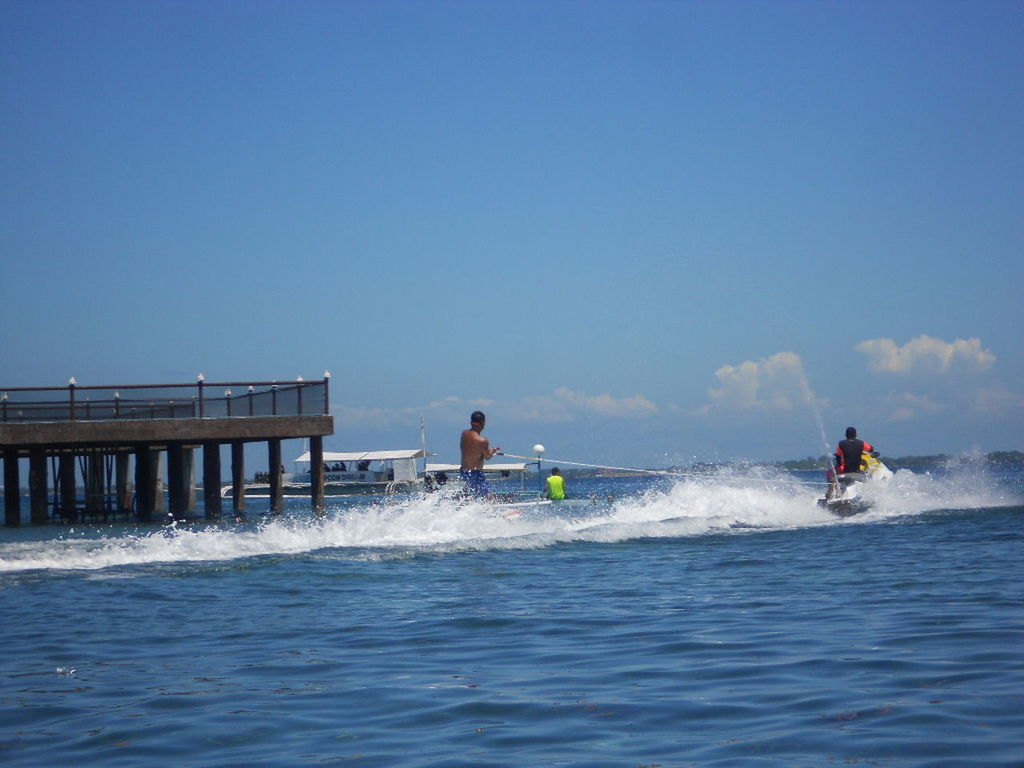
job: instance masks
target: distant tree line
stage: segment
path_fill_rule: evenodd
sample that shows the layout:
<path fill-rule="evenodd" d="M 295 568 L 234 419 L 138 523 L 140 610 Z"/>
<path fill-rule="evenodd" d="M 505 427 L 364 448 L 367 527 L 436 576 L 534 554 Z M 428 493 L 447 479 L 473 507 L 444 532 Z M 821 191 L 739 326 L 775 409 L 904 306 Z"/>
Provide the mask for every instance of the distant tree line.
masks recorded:
<path fill-rule="evenodd" d="M 650 472 L 689 473 L 712 472 L 722 467 L 736 464 L 766 466 L 790 470 L 818 470 L 831 465 L 832 456 L 822 456 L 775 462 L 700 462 L 686 466 L 672 466 L 665 469 L 654 469 L 610 472 L 597 467 L 582 469 L 567 468 L 561 471 L 566 478 L 581 477 L 639 476 Z M 960 457 L 944 454 L 917 456 L 891 457 L 882 454 L 880 458 L 892 469 L 929 468 Z M 979 457 L 982 461 L 994 464 L 1024 467 L 1024 451 L 994 451 Z M 542 470 L 545 476 L 550 472 L 550 467 L 546 466 Z"/>

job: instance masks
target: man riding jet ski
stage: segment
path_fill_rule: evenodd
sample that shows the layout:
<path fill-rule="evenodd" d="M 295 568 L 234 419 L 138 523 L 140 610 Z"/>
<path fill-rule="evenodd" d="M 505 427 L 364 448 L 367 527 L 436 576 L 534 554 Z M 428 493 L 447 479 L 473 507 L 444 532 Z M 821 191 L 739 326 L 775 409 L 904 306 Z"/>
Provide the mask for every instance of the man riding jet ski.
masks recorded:
<path fill-rule="evenodd" d="M 878 453 L 871 444 L 857 438 L 857 430 L 853 426 L 846 428 L 846 438 L 838 443 L 834 456 L 835 469 L 829 469 L 826 473 L 828 484 L 824 499 L 818 499 L 818 505 L 840 515 L 854 514 L 865 510 L 870 506 L 869 502 L 860 497 L 858 485 L 868 480 L 888 479 L 893 474 L 878 458 Z"/>

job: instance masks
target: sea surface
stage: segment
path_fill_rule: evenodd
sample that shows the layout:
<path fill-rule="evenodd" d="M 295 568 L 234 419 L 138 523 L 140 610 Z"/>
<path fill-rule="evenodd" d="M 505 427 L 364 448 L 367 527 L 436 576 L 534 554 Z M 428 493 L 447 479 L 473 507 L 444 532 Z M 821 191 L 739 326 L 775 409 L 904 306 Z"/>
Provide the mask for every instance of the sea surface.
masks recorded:
<path fill-rule="evenodd" d="M 465 766 L 890 766 L 1023 766 L 1024 758 L 1024 475 L 966 458 L 927 470 L 900 470 L 862 515 L 840 519 L 816 507 L 821 473 L 783 473 L 754 468 L 649 477 L 568 478 L 569 502 L 538 507 L 496 507 L 434 495 L 400 499 L 333 500 L 325 516 L 313 516 L 306 500 L 290 500 L 284 515 L 270 516 L 263 500 L 250 500 L 244 522 L 0 528 L 0 766 L 386 766 L 451 768 Z"/>

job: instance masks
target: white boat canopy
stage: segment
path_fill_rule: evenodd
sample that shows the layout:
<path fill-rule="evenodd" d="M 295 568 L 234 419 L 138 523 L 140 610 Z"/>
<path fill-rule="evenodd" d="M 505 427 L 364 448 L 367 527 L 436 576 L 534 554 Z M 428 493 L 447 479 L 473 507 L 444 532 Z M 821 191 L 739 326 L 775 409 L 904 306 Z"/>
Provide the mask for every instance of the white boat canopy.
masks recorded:
<path fill-rule="evenodd" d="M 532 464 L 520 463 L 505 463 L 501 464 L 489 463 L 484 465 L 484 472 L 525 472 L 527 466 L 532 466 Z M 426 473 L 448 472 L 457 473 L 460 469 L 460 464 L 434 464 L 428 463 L 426 466 Z"/>
<path fill-rule="evenodd" d="M 427 454 L 421 449 L 409 449 L 405 450 L 372 451 L 354 452 L 332 452 L 324 451 L 322 457 L 324 462 L 344 462 L 404 460 L 422 458 Z M 295 460 L 298 463 L 311 463 L 311 454 L 307 451 Z"/>

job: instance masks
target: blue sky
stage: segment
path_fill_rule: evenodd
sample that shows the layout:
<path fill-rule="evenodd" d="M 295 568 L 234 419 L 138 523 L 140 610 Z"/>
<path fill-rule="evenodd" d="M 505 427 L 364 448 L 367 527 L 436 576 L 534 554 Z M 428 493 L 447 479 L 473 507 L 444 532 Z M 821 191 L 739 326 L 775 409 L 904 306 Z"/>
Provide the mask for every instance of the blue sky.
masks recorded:
<path fill-rule="evenodd" d="M 851 423 L 889 455 L 1024 448 L 1024 301 L 1024 5 L 1012 2 L 92 2 L 0 1 L 0 232 L 6 321 L 0 331 L 0 386 L 127 383 L 317 377 L 331 370 L 336 449 L 416 447 L 423 415 L 431 450 L 449 460 L 471 409 L 484 408 L 491 440 L 516 454 L 541 441 L 555 459 L 627 466 L 662 466 L 700 459 L 770 459 L 818 455 Z"/>

